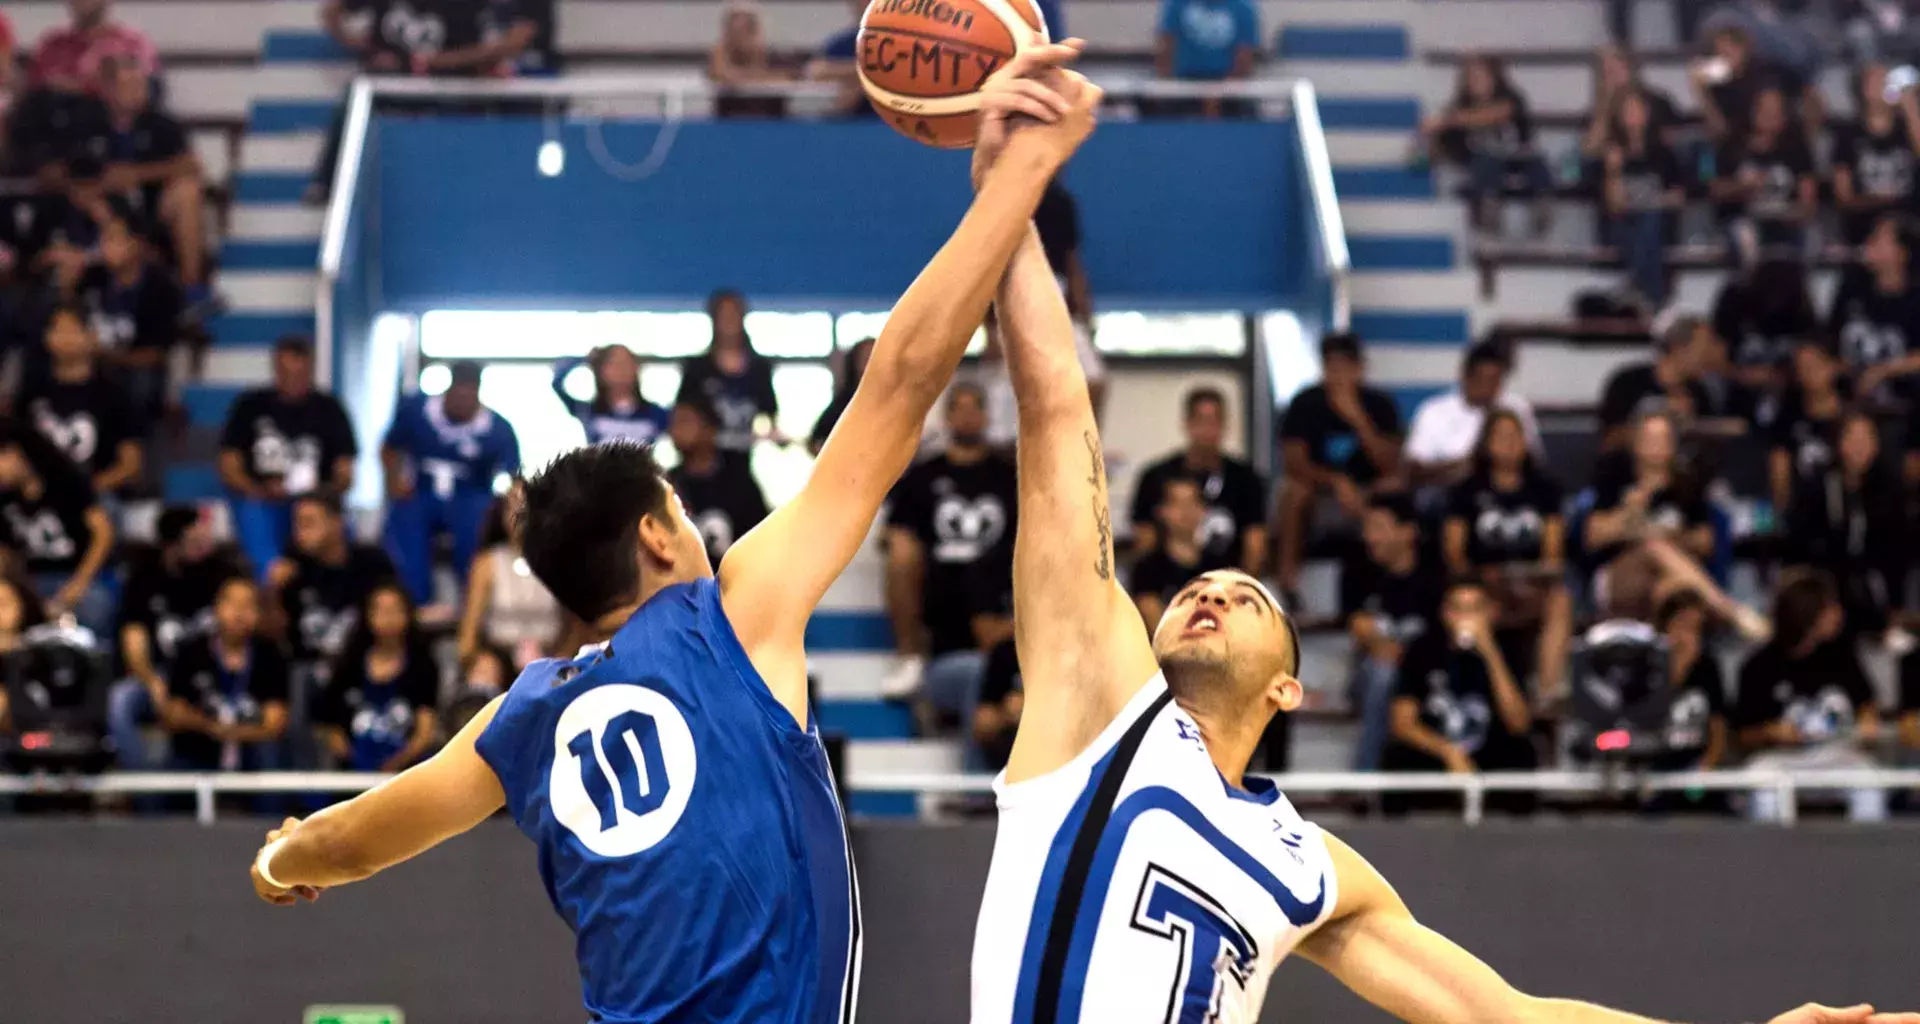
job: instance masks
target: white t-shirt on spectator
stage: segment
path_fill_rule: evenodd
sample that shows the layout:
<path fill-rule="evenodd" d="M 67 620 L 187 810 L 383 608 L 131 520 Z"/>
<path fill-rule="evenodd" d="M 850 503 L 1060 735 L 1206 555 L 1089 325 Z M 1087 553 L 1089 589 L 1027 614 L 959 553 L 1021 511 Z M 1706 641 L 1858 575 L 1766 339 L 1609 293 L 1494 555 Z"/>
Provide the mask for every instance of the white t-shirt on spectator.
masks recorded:
<path fill-rule="evenodd" d="M 1431 465 L 1457 461 L 1468 457 L 1478 440 L 1485 421 L 1486 410 L 1469 405 L 1460 391 L 1456 389 L 1423 401 L 1416 410 L 1411 423 L 1405 448 L 1406 457 L 1414 463 Z M 1537 451 L 1541 448 L 1540 435 L 1532 406 L 1524 397 L 1504 392 L 1493 404 L 1514 413 L 1522 424 L 1530 447 Z"/>

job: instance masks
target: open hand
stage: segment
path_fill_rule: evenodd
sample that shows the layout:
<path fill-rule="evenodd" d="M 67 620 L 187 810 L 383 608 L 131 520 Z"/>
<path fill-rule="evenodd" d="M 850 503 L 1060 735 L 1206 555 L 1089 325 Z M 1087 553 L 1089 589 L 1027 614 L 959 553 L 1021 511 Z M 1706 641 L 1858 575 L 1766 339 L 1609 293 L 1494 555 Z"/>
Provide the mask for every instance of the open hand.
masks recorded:
<path fill-rule="evenodd" d="M 1845 1008 L 1833 1008 L 1810 1003 L 1772 1019 L 1771 1024 L 1920 1024 L 1920 1013 L 1876 1013 L 1870 1005 L 1863 1004 Z"/>
<path fill-rule="evenodd" d="M 972 171 L 976 186 L 997 157 L 1011 133 L 1012 119 L 1022 116 L 1051 125 L 1072 110 L 1073 103 L 1058 87 L 1060 79 L 1043 80 L 1042 75 L 1057 71 L 1077 58 L 1084 48 L 1084 41 L 1076 38 L 1057 43 L 1035 45 L 1022 50 L 989 78 L 981 88 L 980 122 L 974 148 Z"/>

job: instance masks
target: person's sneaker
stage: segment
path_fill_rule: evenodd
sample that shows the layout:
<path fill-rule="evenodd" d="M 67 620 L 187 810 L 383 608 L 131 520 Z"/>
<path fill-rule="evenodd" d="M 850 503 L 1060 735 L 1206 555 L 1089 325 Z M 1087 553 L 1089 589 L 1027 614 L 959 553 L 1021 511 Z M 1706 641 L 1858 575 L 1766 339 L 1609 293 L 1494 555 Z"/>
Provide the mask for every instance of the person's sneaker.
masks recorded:
<path fill-rule="evenodd" d="M 903 700 L 920 692 L 926 665 L 925 658 L 917 655 L 904 655 L 896 658 L 894 665 L 880 681 L 880 697 L 891 700 Z"/>

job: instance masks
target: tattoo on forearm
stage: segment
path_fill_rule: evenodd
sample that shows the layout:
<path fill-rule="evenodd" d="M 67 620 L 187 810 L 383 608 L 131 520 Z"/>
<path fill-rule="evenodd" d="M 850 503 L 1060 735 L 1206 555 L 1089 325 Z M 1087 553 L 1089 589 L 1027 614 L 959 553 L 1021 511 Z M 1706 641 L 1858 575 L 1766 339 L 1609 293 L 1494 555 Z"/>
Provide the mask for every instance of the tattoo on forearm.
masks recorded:
<path fill-rule="evenodd" d="M 1103 461 L 1099 440 L 1096 432 L 1088 431 L 1082 435 L 1089 452 L 1090 466 L 1088 482 L 1090 486 L 1092 507 L 1098 538 L 1099 549 L 1095 566 L 1096 574 L 1103 581 L 1110 581 L 1112 577 L 1112 541 L 1109 504 L 1105 496 Z"/>

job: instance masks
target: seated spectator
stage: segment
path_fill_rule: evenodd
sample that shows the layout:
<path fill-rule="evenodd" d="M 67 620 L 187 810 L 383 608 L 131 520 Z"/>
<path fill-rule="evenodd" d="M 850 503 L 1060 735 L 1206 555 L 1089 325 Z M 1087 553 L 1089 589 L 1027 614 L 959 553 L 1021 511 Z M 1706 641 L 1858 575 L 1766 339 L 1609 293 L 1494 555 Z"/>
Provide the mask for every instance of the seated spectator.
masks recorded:
<path fill-rule="evenodd" d="M 9 713 L 6 679 L 11 669 L 11 662 L 24 646 L 28 631 L 47 622 L 45 610 L 32 588 L 12 574 L 0 573 L 0 736 L 12 731 Z"/>
<path fill-rule="evenodd" d="M 1156 30 L 1154 69 L 1158 78 L 1196 82 L 1242 82 L 1252 77 L 1261 44 L 1260 11 L 1251 0 L 1162 0 Z M 1256 105 L 1246 99 L 1212 96 L 1201 99 L 1159 99 L 1141 103 L 1143 113 L 1167 116 L 1248 117 L 1256 113 Z"/>
<path fill-rule="evenodd" d="M 704 397 L 719 417 L 721 428 L 717 444 L 724 453 L 747 455 L 758 438 L 763 436 L 777 444 L 787 443 L 777 426 L 778 402 L 772 381 L 772 362 L 756 352 L 744 328 L 745 298 L 739 293 L 725 288 L 710 295 L 707 306 L 714 330 L 708 352 L 682 362 L 681 381 L 676 403 L 696 394 Z M 764 431 L 757 423 L 762 415 L 768 419 Z"/>
<path fill-rule="evenodd" d="M 67 7 L 72 20 L 68 26 L 50 29 L 39 39 L 33 59 L 32 76 L 34 86 L 75 95 L 84 94 L 92 87 L 102 63 L 109 58 L 129 59 L 134 66 L 150 76 L 159 72 L 158 52 L 152 41 L 139 30 L 112 19 L 109 0 L 68 0 Z"/>
<path fill-rule="evenodd" d="M 1469 176 L 1468 195 L 1475 227 L 1484 232 L 1499 232 L 1502 223 L 1501 202 L 1514 175 L 1524 179 L 1524 196 L 1534 201 L 1534 235 L 1543 237 L 1550 226 L 1551 179 L 1544 161 L 1534 147 L 1534 131 L 1528 103 L 1507 78 L 1503 65 L 1494 57 L 1472 54 L 1461 60 L 1455 92 L 1450 104 L 1440 115 L 1423 120 L 1420 131 L 1431 158 L 1465 166 Z"/>
<path fill-rule="evenodd" d="M 1837 583 L 1850 635 L 1880 635 L 1907 606 L 1909 553 L 1903 489 L 1894 470 L 1882 461 L 1878 427 L 1871 415 L 1856 409 L 1843 413 L 1835 430 L 1835 456 L 1817 470 L 1796 475 L 1796 492 L 1783 521 L 1787 563 L 1826 571 Z"/>
<path fill-rule="evenodd" d="M 356 543 L 349 537 L 339 499 L 310 493 L 292 501 L 291 545 L 285 554 L 272 559 L 265 574 L 269 586 L 268 615 L 270 630 L 285 641 L 296 671 L 323 679 L 329 664 L 341 654 L 372 588 L 399 575 L 390 558 L 381 547 Z"/>
<path fill-rule="evenodd" d="M 981 390 L 963 382 L 952 386 L 946 400 L 948 444 L 944 451 L 909 468 L 890 495 L 886 540 L 888 560 L 886 602 L 901 662 L 887 682 L 886 693 L 896 698 L 919 691 L 936 712 L 964 721 L 977 699 L 986 653 L 1011 633 L 1011 621 L 980 621 L 1011 578 L 1018 490 L 1014 463 L 986 444 L 987 419 Z"/>
<path fill-rule="evenodd" d="M 32 431 L 9 428 L 0 433 L 0 538 L 31 579 L 51 618 L 72 614 L 78 623 L 100 638 L 109 637 L 114 615 L 113 596 L 103 572 L 114 544 L 114 527 L 85 475 L 61 452 Z"/>
<path fill-rule="evenodd" d="M 499 695 L 509 688 L 517 674 L 512 658 L 507 652 L 491 645 L 481 645 L 463 662 L 459 676 L 458 692 L 463 696 L 476 695 L 489 699 Z"/>
<path fill-rule="evenodd" d="M 1786 368 L 1796 339 L 1815 333 L 1818 328 L 1805 271 L 1799 264 L 1789 260 L 1766 260 L 1737 276 L 1730 276 L 1717 297 L 1712 316 L 1714 330 L 1730 348 L 1729 378 L 1754 393 L 1753 415 L 1760 425 L 1770 423 L 1787 380 Z"/>
<path fill-rule="evenodd" d="M 1671 291 L 1665 249 L 1675 235 L 1678 213 L 1685 207 L 1687 174 L 1678 156 L 1661 137 L 1647 96 L 1630 90 L 1618 102 L 1619 139 L 1606 153 L 1606 204 L 1610 243 L 1618 249 L 1627 267 L 1631 300 L 1648 312 L 1664 307 Z"/>
<path fill-rule="evenodd" d="M 1187 583 L 1203 573 L 1230 567 L 1218 554 L 1210 555 L 1202 540 L 1202 527 L 1207 513 L 1199 481 L 1188 477 L 1172 477 L 1163 481 L 1160 506 L 1155 513 L 1157 546 L 1134 563 L 1129 578 L 1129 590 L 1150 634 L 1156 629 L 1169 603 Z"/>
<path fill-rule="evenodd" d="M 830 403 L 817 420 L 808 440 L 809 453 L 817 456 L 849 404 L 864 373 L 876 339 L 870 337 L 861 340 L 850 347 L 835 353 L 832 362 L 835 378 L 835 389 Z"/>
<path fill-rule="evenodd" d="M 1920 651 L 1910 652 L 1900 660 L 1900 716 L 1898 722 L 1898 738 L 1903 749 L 1902 761 L 1909 765 L 1920 764 Z"/>
<path fill-rule="evenodd" d="M 681 460 L 667 475 L 670 483 L 703 536 L 710 563 L 716 568 L 733 542 L 758 525 L 769 514 L 769 507 L 746 457 L 724 453 L 716 446 L 721 424 L 715 411 L 699 394 L 688 394 L 675 405 L 669 433 Z"/>
<path fill-rule="evenodd" d="M 496 480 L 520 471 L 519 441 L 509 421 L 480 402 L 481 366 L 465 361 L 452 364 L 449 387 L 438 396 L 416 395 L 403 398 L 380 450 L 387 485 L 386 542 L 414 601 L 425 605 L 433 600 L 433 559 L 436 542 L 444 536 L 450 544 L 454 569 L 462 583 L 476 553 L 486 515 L 493 504 Z"/>
<path fill-rule="evenodd" d="M 626 346 L 614 344 L 596 348 L 583 359 L 563 358 L 554 365 L 553 389 L 568 413 L 581 421 L 589 445 L 616 439 L 624 439 L 643 444 L 651 442 L 666 432 L 668 416 L 665 409 L 647 400 L 641 393 L 638 360 Z M 575 369 L 584 363 L 594 375 L 594 396 L 589 402 L 576 399 L 565 389 L 564 382 Z"/>
<path fill-rule="evenodd" d="M 1655 760 L 1654 768 L 1669 771 L 1706 771 L 1724 766 L 1729 760 L 1730 741 L 1727 714 L 1727 690 L 1718 659 L 1707 642 L 1707 628 L 1711 621 L 1711 612 L 1701 595 L 1689 590 L 1673 593 L 1661 602 L 1654 621 L 1667 645 L 1668 680 L 1680 695 L 1671 703 L 1665 738 L 1667 752 Z"/>
<path fill-rule="evenodd" d="M 1785 96 L 1778 88 L 1768 86 L 1755 93 L 1751 127 L 1745 135 L 1723 142 L 1716 158 L 1717 176 L 1709 188 L 1729 231 L 1730 248 L 1742 266 L 1752 266 L 1762 258 L 1774 256 L 1795 260 L 1804 258 L 1806 230 L 1817 216 L 1818 185 L 1812 152 L 1797 126 L 1789 119 Z"/>
<path fill-rule="evenodd" d="M 857 67 L 857 43 L 859 28 L 869 0 L 850 0 L 852 24 L 825 40 L 815 57 L 808 62 L 802 73 L 803 79 L 833 84 L 839 87 L 839 93 L 833 104 L 833 112 L 840 117 L 873 117 L 877 115 L 867 100 L 859 79 Z"/>
<path fill-rule="evenodd" d="M 1170 479 L 1183 476 L 1200 481 L 1202 498 L 1208 511 L 1200 533 L 1210 559 L 1260 575 L 1267 563 L 1266 483 L 1249 463 L 1227 455 L 1222 451 L 1226 421 L 1226 394 L 1208 385 L 1189 390 L 1184 400 L 1185 448 L 1145 467 L 1138 476 L 1131 509 L 1133 549 L 1148 552 L 1159 545 L 1152 514 L 1162 503 L 1165 484 Z M 1287 606 L 1298 608 L 1297 600 Z"/>
<path fill-rule="evenodd" d="M 1860 747 L 1878 740 L 1881 724 L 1875 698 L 1852 646 L 1844 640 L 1845 615 L 1832 580 L 1821 573 L 1803 573 L 1786 578 L 1775 593 L 1771 641 L 1753 652 L 1741 667 L 1731 721 L 1744 748 L 1753 752 L 1746 765 L 1752 769 L 1868 768 L 1875 763 Z M 1875 788 L 1849 792 L 1850 818 L 1862 821 L 1883 819 L 1886 814 L 1886 792 Z M 1781 809 L 1771 788 L 1752 793 L 1750 811 L 1757 820 L 1777 820 Z"/>
<path fill-rule="evenodd" d="M 1920 153 L 1920 98 L 1910 86 L 1890 95 L 1888 87 L 1888 67 L 1873 63 L 1861 69 L 1858 80 L 1858 115 L 1856 123 L 1837 131 L 1831 156 L 1834 196 L 1841 215 L 1845 240 L 1858 245 L 1883 214 L 1910 214 L 1915 202 L 1916 155 Z"/>
<path fill-rule="evenodd" d="M 1427 398 L 1416 408 L 1408 434 L 1405 453 L 1410 475 L 1416 484 L 1449 486 L 1465 478 L 1472 470 L 1472 453 L 1481 436 L 1488 412 L 1496 408 L 1512 412 L 1524 427 L 1530 448 L 1540 448 L 1539 432 L 1531 405 L 1525 398 L 1506 389 L 1512 359 L 1503 348 L 1490 342 L 1472 346 L 1463 357 L 1460 386 L 1449 392 Z"/>
<path fill-rule="evenodd" d="M 715 99 L 714 113 L 716 117 L 785 117 L 788 102 L 784 96 L 754 93 L 752 87 L 793 81 L 793 72 L 775 66 L 769 54 L 762 27 L 761 9 L 754 0 L 728 0 L 721 7 L 721 32 L 709 54 L 707 77 L 720 90 Z M 735 90 L 748 86 L 744 94 Z"/>
<path fill-rule="evenodd" d="M 1777 88 L 1801 109 L 1796 121 L 1804 121 L 1810 133 L 1817 136 L 1823 113 L 1818 90 L 1813 84 L 1818 58 L 1814 54 L 1811 61 L 1768 45 L 1774 37 L 1757 34 L 1755 23 L 1735 21 L 1708 25 L 1709 56 L 1690 65 L 1690 83 L 1709 136 L 1717 142 L 1738 141 L 1751 133 L 1755 96 L 1764 88 Z"/>
<path fill-rule="evenodd" d="M 1391 396 L 1364 383 L 1365 362 L 1360 338 L 1352 334 L 1329 334 L 1321 341 L 1322 382 L 1298 393 L 1288 405 L 1279 429 L 1284 473 L 1277 503 L 1277 578 L 1282 591 L 1297 591 L 1306 536 L 1312 525 L 1315 499 L 1324 494 L 1333 497 L 1348 518 L 1356 521 L 1365 513 L 1368 491 L 1383 479 L 1395 480 L 1399 473 L 1399 451 L 1403 438 L 1398 408 Z"/>
<path fill-rule="evenodd" d="M 195 508 L 175 505 L 161 512 L 156 525 L 157 548 L 134 555 L 120 602 L 119 653 L 128 678 L 115 683 L 109 694 L 108 722 L 123 769 L 136 770 L 150 766 L 140 726 L 156 719 L 167 702 L 167 677 L 183 643 L 211 629 L 215 594 L 224 580 L 244 573 L 244 567 L 216 543 L 210 521 Z"/>
<path fill-rule="evenodd" d="M 536 659 L 557 652 L 563 624 L 561 608 L 522 557 L 518 532 L 511 526 L 523 499 L 517 486 L 496 501 L 488 514 L 480 540 L 480 550 L 467 577 L 467 589 L 457 636 L 459 658 L 464 665 L 491 649 L 508 653 L 507 683 L 516 671 Z"/>
<path fill-rule="evenodd" d="M 1355 770 L 1379 770 L 1388 738 L 1390 705 L 1396 691 L 1399 673 L 1408 646 L 1425 635 L 1438 613 L 1446 582 L 1437 565 L 1425 558 L 1419 518 L 1408 498 L 1385 494 L 1372 497 L 1362 522 L 1363 557 L 1344 568 L 1340 578 L 1341 611 L 1358 656 L 1350 690 L 1362 727 L 1355 754 Z"/>
<path fill-rule="evenodd" d="M 376 585 L 369 593 L 352 638 L 330 672 L 329 683 L 314 713 L 327 751 L 339 770 L 392 773 L 405 769 L 428 753 L 438 738 L 439 671 L 425 638 L 420 634 L 413 605 L 404 586 L 389 582 Z"/>
<path fill-rule="evenodd" d="M 1602 431 L 1602 451 L 1617 452 L 1626 448 L 1635 419 L 1648 413 L 1664 413 L 1685 425 L 1704 415 L 1712 400 L 1704 384 L 1696 376 L 1695 358 L 1711 328 L 1699 318 L 1685 314 L 1675 319 L 1660 336 L 1653 362 L 1625 366 L 1612 373 L 1603 389 L 1598 415 Z"/>
<path fill-rule="evenodd" d="M 1914 16 L 1905 0 L 1854 0 L 1852 16 L 1843 24 L 1848 62 L 1856 67 L 1877 63 L 1889 67 L 1920 63 L 1920 19 Z"/>
<path fill-rule="evenodd" d="M 1009 638 L 996 646 L 989 654 L 985 665 L 979 698 L 974 710 L 970 730 L 973 749 L 979 751 L 979 770 L 997 774 L 1006 767 L 1022 716 L 1024 695 L 1015 642 Z"/>
<path fill-rule="evenodd" d="M 113 496 L 139 479 L 144 464 L 144 447 L 127 419 L 127 399 L 104 375 L 97 361 L 97 340 L 81 309 L 70 305 L 58 308 L 46 324 L 45 347 L 51 365 L 44 371 L 28 373 L 15 403 L 28 423 L 88 476 L 96 494 Z"/>
<path fill-rule="evenodd" d="M 1828 333 L 1838 341 L 1841 358 L 1848 373 L 1855 376 L 1856 393 L 1863 399 L 1886 404 L 1918 396 L 1913 395 L 1914 374 L 1920 374 L 1920 319 L 1920 285 L 1916 284 L 1911 264 L 1911 240 L 1904 226 L 1905 214 L 1889 213 L 1878 217 L 1859 252 L 1859 263 L 1842 272 L 1827 323 Z"/>
<path fill-rule="evenodd" d="M 1592 67 L 1592 78 L 1594 102 L 1582 140 L 1581 151 L 1585 159 L 1596 162 L 1604 160 L 1609 150 L 1618 143 L 1620 132 L 1620 104 L 1628 94 L 1640 96 L 1646 108 L 1651 135 L 1670 148 L 1675 140 L 1671 136 L 1682 121 L 1670 95 L 1645 81 L 1633 55 L 1624 45 L 1611 44 L 1600 47 L 1596 52 Z"/>
<path fill-rule="evenodd" d="M 1601 568 L 1638 548 L 1657 547 L 1699 566 L 1711 558 L 1715 542 L 1703 483 L 1695 478 L 1681 459 L 1675 422 L 1666 414 L 1647 414 L 1638 418 L 1626 457 L 1603 464 L 1595 480 L 1592 510 L 1585 520 L 1585 547 L 1595 566 Z"/>
<path fill-rule="evenodd" d="M 1809 480 L 1821 478 L 1834 460 L 1838 437 L 1848 400 L 1838 358 L 1823 340 L 1805 337 L 1794 349 L 1793 357 L 1793 385 L 1784 397 L 1772 430 L 1769 460 L 1769 480 L 1776 513 L 1790 518 L 1794 494 Z"/>
<path fill-rule="evenodd" d="M 260 593 L 254 581 L 237 575 L 224 580 L 216 593 L 211 630 L 183 642 L 168 675 L 169 702 L 162 721 L 173 734 L 172 755 L 176 771 L 274 770 L 282 763 L 280 744 L 288 725 L 289 676 L 287 664 L 275 643 L 261 633 Z"/>
<path fill-rule="evenodd" d="M 337 43 L 355 54 L 363 72 L 477 78 L 502 78 L 515 76 L 519 58 L 535 40 L 539 26 L 511 3 L 438 5 L 415 4 L 400 0 L 324 0 L 320 14 L 322 25 Z M 345 129 L 346 105 L 343 101 L 329 129 L 307 198 L 311 202 L 324 202 L 330 194 L 340 142 Z M 355 31 L 347 21 L 349 13 L 367 12 L 365 31 Z"/>
<path fill-rule="evenodd" d="M 314 354 L 310 340 L 289 336 L 275 343 L 272 359 L 273 386 L 247 390 L 235 398 L 222 432 L 219 473 L 228 492 L 234 532 L 250 563 L 261 572 L 286 548 L 293 499 L 310 494 L 332 497 L 342 496 L 351 488 L 358 447 L 343 406 L 332 395 L 314 391 Z"/>
<path fill-rule="evenodd" d="M 1391 709 L 1391 742 L 1381 762 L 1385 771 L 1443 771 L 1455 773 L 1534 769 L 1538 760 L 1530 738 L 1532 718 L 1528 703 L 1493 637 L 1493 622 L 1498 613 L 1491 598 L 1476 580 L 1457 580 L 1447 586 L 1436 625 L 1406 647 Z M 1391 808 L 1416 802 L 1404 799 L 1382 801 Z"/>
<path fill-rule="evenodd" d="M 136 437 L 147 438 L 163 412 L 167 400 L 170 356 L 181 335 L 180 325 L 185 312 L 185 296 L 169 271 L 154 262 L 147 244 L 127 221 L 116 216 L 100 226 L 99 261 L 87 267 L 75 281 L 70 299 L 86 309 L 101 346 L 101 357 L 129 400 L 127 419 Z"/>
<path fill-rule="evenodd" d="M 1572 626 L 1572 601 L 1565 584 L 1565 536 L 1561 487 L 1537 464 L 1528 447 L 1523 424 L 1512 412 L 1497 410 L 1489 415 L 1474 453 L 1472 474 L 1449 494 L 1443 537 L 1444 554 L 1450 576 L 1478 578 L 1498 609 L 1497 632 L 1512 665 L 1520 665 L 1526 652 L 1537 657 L 1537 691 L 1544 698 L 1560 695 Z"/>

